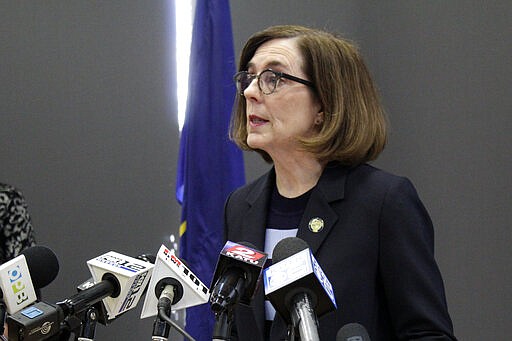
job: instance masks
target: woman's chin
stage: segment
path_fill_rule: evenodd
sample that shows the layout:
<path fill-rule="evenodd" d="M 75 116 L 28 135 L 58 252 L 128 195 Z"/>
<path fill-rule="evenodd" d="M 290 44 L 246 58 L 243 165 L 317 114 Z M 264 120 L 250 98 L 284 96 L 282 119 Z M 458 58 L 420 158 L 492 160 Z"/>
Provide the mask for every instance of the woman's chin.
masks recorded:
<path fill-rule="evenodd" d="M 265 144 L 261 136 L 253 136 L 249 135 L 247 139 L 247 145 L 253 149 L 260 149 L 264 150 Z"/>

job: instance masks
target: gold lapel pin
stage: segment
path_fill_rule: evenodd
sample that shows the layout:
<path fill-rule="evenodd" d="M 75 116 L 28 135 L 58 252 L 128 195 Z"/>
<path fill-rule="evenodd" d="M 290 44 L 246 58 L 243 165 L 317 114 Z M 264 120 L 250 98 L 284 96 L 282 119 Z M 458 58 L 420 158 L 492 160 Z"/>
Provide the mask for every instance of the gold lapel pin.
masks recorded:
<path fill-rule="evenodd" d="M 309 222 L 308 226 L 310 231 L 314 232 L 312 233 L 317 233 L 321 231 L 322 230 L 324 226 L 324 220 L 318 217 L 313 217 Z"/>

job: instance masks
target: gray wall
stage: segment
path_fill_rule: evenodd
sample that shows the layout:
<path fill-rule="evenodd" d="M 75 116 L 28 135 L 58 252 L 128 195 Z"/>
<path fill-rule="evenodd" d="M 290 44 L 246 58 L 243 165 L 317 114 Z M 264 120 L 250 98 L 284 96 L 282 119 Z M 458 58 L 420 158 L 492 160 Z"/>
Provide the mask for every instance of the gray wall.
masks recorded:
<path fill-rule="evenodd" d="M 174 187 L 178 146 L 175 88 L 173 77 L 175 70 L 173 34 L 174 22 L 166 1 L 3 1 L 0 5 L 0 70 L 2 86 L 0 92 L 0 180 L 18 186 L 25 195 L 32 216 L 38 243 L 52 248 L 59 258 L 61 267 L 57 279 L 43 291 L 44 299 L 50 303 L 68 297 L 76 292 L 75 286 L 89 277 L 86 261 L 111 250 L 134 256 L 144 253 L 156 253 L 162 242 L 172 247 L 168 241 L 171 233 L 175 233 L 179 224 L 180 210 L 174 198 Z M 139 307 L 108 327 L 98 326 L 97 340 L 135 340 L 150 339 L 152 320 L 139 320 L 142 301 Z"/>
<path fill-rule="evenodd" d="M 156 251 L 178 227 L 180 212 L 173 196 L 178 144 L 178 135 L 173 80 L 172 26 L 165 1 L 135 2 L 4 1 L 0 3 L 0 119 L 0 180 L 16 185 L 25 193 L 40 244 L 53 248 L 61 262 L 59 277 L 42 292 L 49 302 L 74 294 L 74 286 L 89 276 L 85 261 L 111 249 L 130 255 Z M 368 1 L 247 0 L 231 1 L 235 47 L 238 52 L 249 35 L 271 24 L 298 23 L 337 31 L 358 42 L 380 88 L 392 125 L 389 146 L 375 165 L 413 180 L 435 223 L 437 258 L 443 274 L 455 331 L 460 340 L 506 340 L 512 326 L 511 255 L 512 158 L 510 153 L 512 125 L 511 66 L 512 6 L 509 1 L 484 2 L 476 1 Z M 98 340 L 150 339 L 151 320 L 138 321 L 139 307 L 107 328 L 98 327 Z M 269 167 L 249 152 L 246 156 L 248 179 L 253 179 Z"/>

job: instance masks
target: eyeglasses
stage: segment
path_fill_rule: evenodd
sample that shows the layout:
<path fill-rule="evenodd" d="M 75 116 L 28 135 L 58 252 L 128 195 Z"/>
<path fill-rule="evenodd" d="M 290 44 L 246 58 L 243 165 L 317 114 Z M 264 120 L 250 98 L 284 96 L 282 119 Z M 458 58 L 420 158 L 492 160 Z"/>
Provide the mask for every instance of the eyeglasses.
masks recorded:
<path fill-rule="evenodd" d="M 235 74 L 233 78 L 236 85 L 237 90 L 239 94 L 243 96 L 245 91 L 250 85 L 254 79 L 257 79 L 259 88 L 262 93 L 266 95 L 269 95 L 273 93 L 278 85 L 281 78 L 285 78 L 293 81 L 298 82 L 313 88 L 314 86 L 312 82 L 281 72 L 279 72 L 269 69 L 265 69 L 267 70 L 262 71 L 259 75 L 250 73 L 246 71 L 242 71 Z"/>

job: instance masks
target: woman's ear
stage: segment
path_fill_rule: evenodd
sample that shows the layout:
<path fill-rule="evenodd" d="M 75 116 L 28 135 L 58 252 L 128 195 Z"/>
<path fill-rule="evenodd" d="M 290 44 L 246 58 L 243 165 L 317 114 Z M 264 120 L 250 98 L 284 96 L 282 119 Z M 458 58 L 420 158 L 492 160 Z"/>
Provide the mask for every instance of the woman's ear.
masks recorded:
<path fill-rule="evenodd" d="M 324 113 L 323 111 L 319 111 L 316 115 L 315 119 L 314 121 L 315 125 L 321 125 L 324 121 Z"/>

